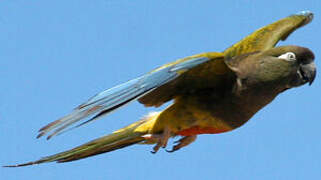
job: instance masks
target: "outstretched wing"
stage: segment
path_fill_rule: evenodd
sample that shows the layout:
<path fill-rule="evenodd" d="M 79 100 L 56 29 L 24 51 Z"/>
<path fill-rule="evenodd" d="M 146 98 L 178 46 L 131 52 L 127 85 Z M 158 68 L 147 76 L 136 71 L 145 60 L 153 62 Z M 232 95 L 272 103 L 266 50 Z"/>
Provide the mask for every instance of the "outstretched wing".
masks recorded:
<path fill-rule="evenodd" d="M 74 111 L 67 115 L 45 126 L 39 130 L 39 135 L 36 137 L 38 138 L 46 134 L 51 131 L 53 132 L 46 138 L 49 139 L 55 135 L 62 133 L 65 129 L 73 124 L 82 120 L 82 119 L 91 117 L 90 119 L 73 127 L 78 127 L 106 114 L 154 90 L 163 85 L 176 79 L 187 71 L 193 68 L 210 60 L 210 58 L 203 56 L 192 56 L 187 58 L 181 59 L 169 64 L 167 64 L 142 76 L 112 88 L 106 90 L 96 95 L 90 99 L 86 102 L 77 107 Z"/>
<path fill-rule="evenodd" d="M 233 45 L 224 51 L 224 53 L 227 59 L 236 56 L 257 51 L 263 51 L 269 49 L 273 47 L 281 40 L 285 40 L 292 32 L 301 27 L 307 24 L 312 21 L 313 17 L 313 13 L 308 11 L 302 11 L 298 13 L 287 17 L 277 21 L 273 23 L 263 27 L 257 30 L 243 39 L 237 43 Z"/>

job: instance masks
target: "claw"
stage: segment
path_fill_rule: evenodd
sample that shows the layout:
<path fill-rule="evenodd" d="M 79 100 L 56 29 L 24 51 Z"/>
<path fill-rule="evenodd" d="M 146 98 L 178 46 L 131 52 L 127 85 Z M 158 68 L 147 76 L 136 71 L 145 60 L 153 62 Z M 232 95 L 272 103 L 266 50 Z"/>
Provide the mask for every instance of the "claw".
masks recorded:
<path fill-rule="evenodd" d="M 166 150 L 168 149 L 164 150 L 169 153 L 175 152 L 177 150 L 174 150 L 174 148 L 171 150 Z"/>
<path fill-rule="evenodd" d="M 162 147 L 163 148 L 165 148 L 167 145 L 168 140 L 171 136 L 171 132 L 169 128 L 165 128 L 162 134 L 158 135 L 159 136 L 155 138 L 157 138 L 157 144 L 153 147 L 153 151 L 150 152 L 154 154 Z"/>
<path fill-rule="evenodd" d="M 151 152 L 151 153 L 155 154 L 161 147 L 164 148 L 167 146 L 168 139 L 171 137 L 171 130 L 170 132 L 169 128 L 165 128 L 162 134 L 147 134 L 143 136 L 141 136 L 145 139 L 141 144 L 156 144 Z"/>
<path fill-rule="evenodd" d="M 173 150 L 166 150 L 166 152 L 171 153 L 176 151 L 190 144 L 196 140 L 197 136 L 196 135 L 194 136 L 186 136 L 182 138 L 177 141 L 173 142 L 175 143 L 179 143 L 175 145 L 174 145 L 172 149 Z"/>

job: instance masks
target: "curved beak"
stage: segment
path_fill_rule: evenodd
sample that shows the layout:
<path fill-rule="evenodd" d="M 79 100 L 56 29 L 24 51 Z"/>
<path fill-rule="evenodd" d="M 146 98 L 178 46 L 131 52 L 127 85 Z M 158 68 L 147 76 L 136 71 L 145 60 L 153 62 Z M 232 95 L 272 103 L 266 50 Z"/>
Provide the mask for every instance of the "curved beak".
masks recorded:
<path fill-rule="evenodd" d="M 310 86 L 313 82 L 316 76 L 316 66 L 314 62 L 312 62 L 308 64 L 302 64 L 300 67 L 300 71 L 303 77 L 302 77 L 305 82 L 309 82 L 309 84 Z"/>

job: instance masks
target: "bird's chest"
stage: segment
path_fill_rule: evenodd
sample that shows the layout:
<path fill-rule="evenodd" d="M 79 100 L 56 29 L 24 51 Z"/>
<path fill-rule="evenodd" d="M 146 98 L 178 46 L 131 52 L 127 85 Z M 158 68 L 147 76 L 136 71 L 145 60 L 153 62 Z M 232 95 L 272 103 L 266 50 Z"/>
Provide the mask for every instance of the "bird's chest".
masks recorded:
<path fill-rule="evenodd" d="M 185 136 L 189 135 L 204 134 L 214 134 L 226 132 L 232 130 L 241 126 L 247 122 L 255 113 L 267 104 L 273 99 L 259 96 L 261 95 L 251 96 L 243 93 L 244 96 L 240 98 L 240 97 L 230 95 L 225 97 L 212 99 L 203 97 L 195 99 L 191 101 L 186 101 L 178 108 L 181 113 L 177 112 L 177 114 L 182 114 L 178 118 L 180 122 L 180 126 L 179 130 L 177 134 Z"/>
<path fill-rule="evenodd" d="M 186 136 L 190 136 L 200 134 L 214 134 L 226 132 L 235 129 L 227 123 L 224 118 L 220 112 L 219 107 L 217 104 L 214 106 L 204 102 L 200 104 L 196 99 L 191 102 L 186 101 L 177 103 L 173 107 L 173 115 L 176 116 L 172 119 L 176 119 L 175 123 L 176 131 L 178 135 Z"/>

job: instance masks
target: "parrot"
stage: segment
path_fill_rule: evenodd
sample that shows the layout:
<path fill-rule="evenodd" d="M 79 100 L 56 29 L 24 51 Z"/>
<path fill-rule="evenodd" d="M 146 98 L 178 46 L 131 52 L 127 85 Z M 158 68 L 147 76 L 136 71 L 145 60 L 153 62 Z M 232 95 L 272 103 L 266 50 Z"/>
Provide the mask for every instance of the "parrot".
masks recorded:
<path fill-rule="evenodd" d="M 104 136 L 69 150 L 26 163 L 14 165 L 8 165 L 3 167 L 18 167 L 49 162 L 69 162 L 112 151 L 136 144 L 145 144 L 154 145 L 151 153 L 156 153 L 160 148 L 164 148 L 167 152 L 174 152 L 189 145 L 196 140 L 197 136 L 203 134 L 217 134 L 231 131 L 245 124 L 255 114 L 272 101 L 279 94 L 286 90 L 307 84 L 311 85 L 316 77 L 316 66 L 314 62 L 315 57 L 312 51 L 308 48 L 295 45 L 275 46 L 281 40 L 285 40 L 295 30 L 311 22 L 313 18 L 313 13 L 309 11 L 301 11 L 301 12 L 288 16 L 255 31 L 240 41 L 221 52 L 206 52 L 180 59 L 157 68 L 137 78 L 106 90 L 97 94 L 84 103 L 75 108 L 71 113 L 47 125 L 40 129 L 37 138 L 47 135 L 48 139 L 74 128 L 87 124 L 135 100 L 147 107 L 158 107 L 171 100 L 173 102 L 162 111 L 150 113 L 138 121 Z M 181 137 L 170 150 L 166 149 L 168 140 L 177 136 Z"/>

